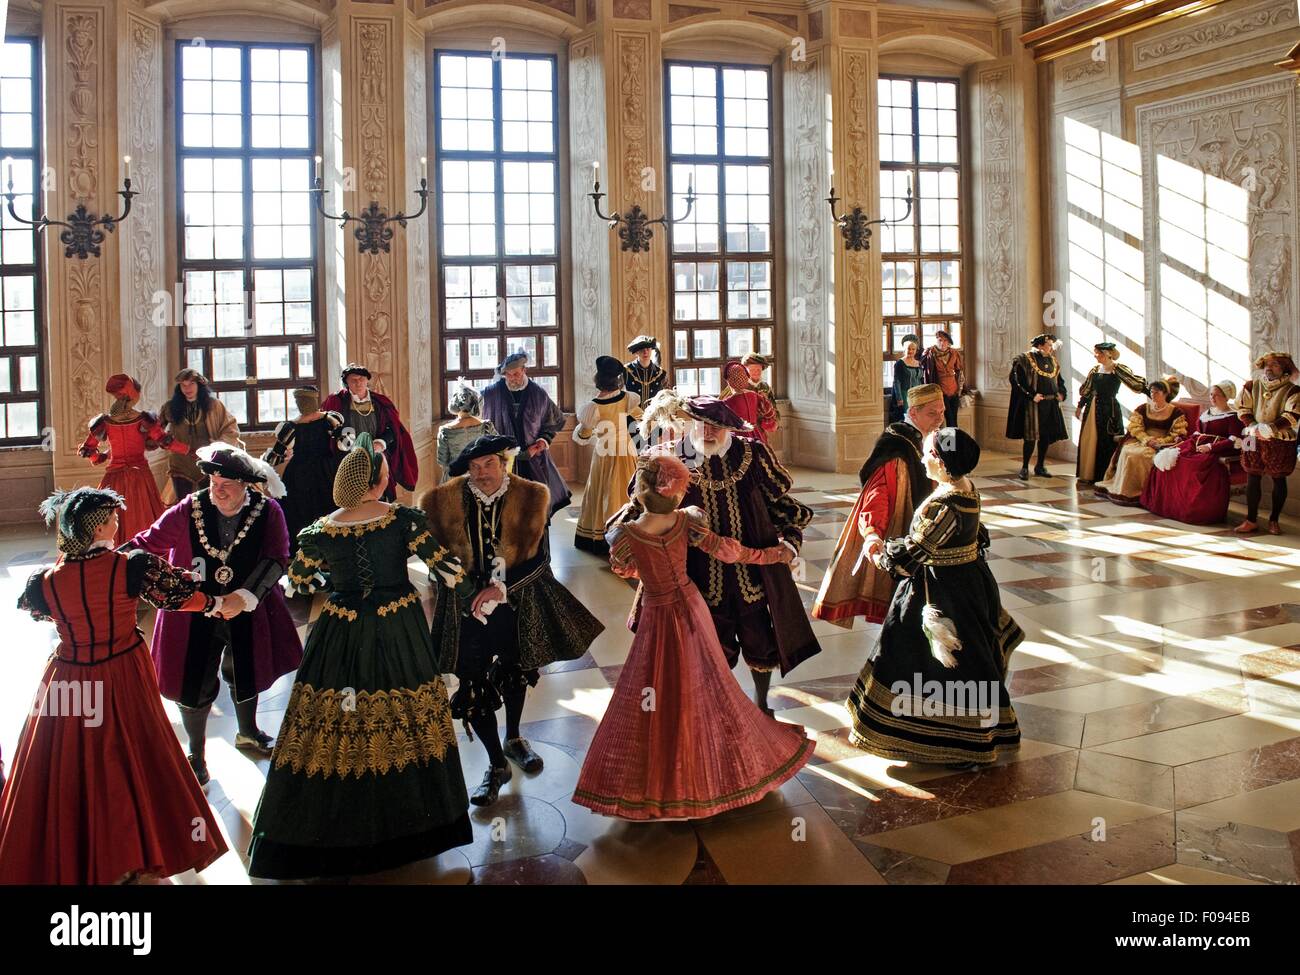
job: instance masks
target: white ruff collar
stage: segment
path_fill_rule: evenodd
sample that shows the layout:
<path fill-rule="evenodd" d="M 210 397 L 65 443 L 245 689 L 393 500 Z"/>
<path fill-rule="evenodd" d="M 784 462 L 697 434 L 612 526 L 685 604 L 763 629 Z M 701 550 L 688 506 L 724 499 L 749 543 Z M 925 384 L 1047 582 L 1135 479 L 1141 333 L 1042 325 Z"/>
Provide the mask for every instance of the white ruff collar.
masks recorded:
<path fill-rule="evenodd" d="M 483 492 L 471 481 L 466 482 L 473 494 L 480 503 L 487 505 L 493 504 L 505 495 L 509 485 L 509 477 L 507 474 L 503 479 L 500 487 L 492 495 L 488 495 Z"/>

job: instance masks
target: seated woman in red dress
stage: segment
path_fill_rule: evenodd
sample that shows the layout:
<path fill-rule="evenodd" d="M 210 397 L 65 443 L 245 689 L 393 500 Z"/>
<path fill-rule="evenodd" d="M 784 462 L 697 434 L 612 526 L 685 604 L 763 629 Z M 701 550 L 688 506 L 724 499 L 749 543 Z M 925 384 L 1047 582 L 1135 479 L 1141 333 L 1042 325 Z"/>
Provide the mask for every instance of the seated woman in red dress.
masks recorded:
<path fill-rule="evenodd" d="M 749 699 L 731 674 L 707 603 L 686 572 L 687 547 L 694 546 L 723 562 L 759 564 L 790 563 L 793 552 L 783 544 L 756 550 L 708 531 L 700 508 L 677 509 L 689 484 L 689 471 L 677 457 L 655 451 L 641 457 L 634 492 L 645 511 L 638 519 L 622 522 L 607 534 L 612 569 L 621 576 L 641 579 L 629 624 L 636 634 L 610 702 L 590 746 L 572 800 L 600 814 L 633 820 L 695 819 L 754 803 L 795 775 L 810 759 L 814 745 L 802 726 L 776 721 Z"/>
<path fill-rule="evenodd" d="M 1141 496 L 1141 505 L 1156 514 L 1191 524 L 1216 524 L 1224 521 L 1227 514 L 1230 491 L 1230 471 L 1225 461 L 1240 457 L 1241 449 L 1231 438 L 1241 438 L 1243 423 L 1230 404 L 1236 393 L 1235 384 L 1225 380 L 1211 387 L 1212 404 L 1209 410 L 1201 413 L 1190 435 L 1176 445 L 1164 448 L 1155 455 L 1153 470 Z"/>
<path fill-rule="evenodd" d="M 111 490 L 85 488 L 56 493 L 40 507 L 48 522 L 57 522 L 58 559 L 53 567 L 33 574 L 17 604 L 39 620 L 54 620 L 59 638 L 18 741 L 0 810 L 0 884 L 113 884 L 204 869 L 228 850 L 220 829 L 161 705 L 149 649 L 136 623 L 138 599 L 170 610 L 220 612 L 220 597 L 207 596 L 187 573 L 144 551 L 121 553 L 112 549 L 123 499 Z"/>
<path fill-rule="evenodd" d="M 189 455 L 189 447 L 177 441 L 164 428 L 156 415 L 133 409 L 141 394 L 141 385 L 128 374 L 115 374 L 107 382 L 105 391 L 116 398 L 108 414 L 102 414 L 91 421 L 88 435 L 79 450 L 80 455 L 97 465 L 109 462 L 98 487 L 114 490 L 126 500 L 126 508 L 119 518 L 119 533 L 115 540 L 118 546 L 146 529 L 162 514 L 164 508 L 154 475 L 146 458 L 146 451 L 158 447 L 183 455 Z"/>
<path fill-rule="evenodd" d="M 730 392 L 724 391 L 722 398 L 730 408 L 751 425 L 751 430 L 737 431 L 739 436 L 760 440 L 765 445 L 768 441 L 768 435 L 776 429 L 778 420 L 774 407 L 767 397 L 755 391 L 747 369 L 739 361 L 728 362 L 723 371 Z"/>

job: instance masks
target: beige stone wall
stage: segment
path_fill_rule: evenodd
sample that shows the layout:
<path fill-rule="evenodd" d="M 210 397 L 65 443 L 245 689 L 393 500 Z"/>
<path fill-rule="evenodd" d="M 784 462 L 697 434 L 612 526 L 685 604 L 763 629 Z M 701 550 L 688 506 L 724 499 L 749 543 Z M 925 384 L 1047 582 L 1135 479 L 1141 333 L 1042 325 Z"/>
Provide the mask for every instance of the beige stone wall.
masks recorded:
<path fill-rule="evenodd" d="M 1297 39 L 1297 8 L 1294 0 L 1229 0 L 1193 18 L 1173 19 L 1110 41 L 1104 49 L 1069 54 L 1044 67 L 1045 190 L 1049 201 L 1044 289 L 1062 294 L 1067 342 L 1063 362 L 1073 394 L 1092 363 L 1088 348 L 1101 331 L 1121 345 L 1127 364 L 1151 377 L 1175 373 L 1183 379 L 1183 397 L 1208 403 L 1208 385 L 1222 378 L 1248 379 L 1253 356 L 1269 348 L 1296 348 L 1295 304 L 1300 275 L 1294 259 L 1297 243 L 1296 76 L 1275 66 Z M 1065 126 L 1077 133 L 1100 133 L 1121 163 L 1108 185 L 1132 210 L 1107 221 L 1070 197 L 1071 151 Z M 1203 187 L 1214 217 L 1206 236 L 1214 263 L 1199 269 L 1182 248 L 1198 240 L 1178 229 L 1170 188 L 1181 173 Z M 1098 274 L 1087 255 L 1098 239 L 1131 269 L 1106 291 L 1119 296 L 1137 280 L 1144 293 L 1138 308 L 1131 299 L 1100 305 L 1093 289 Z M 1123 400 L 1132 407 L 1141 398 L 1126 394 Z M 1191 305 L 1207 302 L 1204 315 Z"/>

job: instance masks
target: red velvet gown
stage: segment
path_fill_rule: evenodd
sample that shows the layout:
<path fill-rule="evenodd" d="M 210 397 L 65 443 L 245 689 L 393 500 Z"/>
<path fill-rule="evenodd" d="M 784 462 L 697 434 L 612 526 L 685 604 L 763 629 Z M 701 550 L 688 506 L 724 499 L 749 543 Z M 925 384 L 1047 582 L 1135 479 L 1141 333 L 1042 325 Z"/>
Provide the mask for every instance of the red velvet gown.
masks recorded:
<path fill-rule="evenodd" d="M 687 544 L 696 545 L 721 561 L 769 564 L 779 561 L 780 548 L 752 549 L 712 533 L 682 510 L 675 526 L 662 536 L 649 535 L 627 522 L 609 533 L 611 565 L 618 574 L 642 579 L 630 621 L 636 634 L 609 704 L 584 761 L 572 801 L 598 813 L 633 820 L 701 818 L 756 802 L 794 776 L 810 759 L 814 746 L 802 726 L 778 722 L 761 711 L 745 694 L 731 674 L 706 602 L 686 574 Z"/>
<path fill-rule="evenodd" d="M 1230 474 L 1224 460 L 1240 456 L 1241 450 L 1228 437 L 1241 437 L 1244 426 L 1236 413 L 1214 416 L 1203 413 L 1198 418 L 1195 431 L 1177 445 L 1179 455 L 1176 465 L 1170 470 L 1153 469 L 1141 495 L 1141 505 L 1157 515 L 1192 524 L 1216 524 L 1225 521 L 1230 497 Z M 1195 448 L 1207 443 L 1212 447 L 1208 453 L 1199 453 Z"/>
<path fill-rule="evenodd" d="M 124 419 L 117 419 L 104 415 L 92 421 L 88 437 L 82 444 L 81 453 L 95 464 L 109 463 L 98 487 L 113 489 L 125 499 L 127 507 L 119 516 L 119 525 L 115 541 L 118 546 L 148 528 L 162 513 L 164 508 L 157 484 L 145 455 L 146 450 L 161 447 L 179 453 L 188 453 L 188 448 L 168 434 L 153 414 L 133 411 Z M 110 448 L 109 453 L 100 453 L 97 448 L 106 441 Z"/>
<path fill-rule="evenodd" d="M 142 872 L 165 877 L 206 867 L 228 850 L 214 816 L 162 708 L 149 651 L 135 620 L 140 597 L 161 608 L 197 610 L 208 602 L 195 583 L 161 559 L 144 552 L 124 554 L 101 548 L 81 557 L 61 557 L 52 569 L 32 575 L 18 608 L 56 623 L 60 642 L 45 671 L 19 739 L 0 807 L 0 884 L 112 884 Z"/>

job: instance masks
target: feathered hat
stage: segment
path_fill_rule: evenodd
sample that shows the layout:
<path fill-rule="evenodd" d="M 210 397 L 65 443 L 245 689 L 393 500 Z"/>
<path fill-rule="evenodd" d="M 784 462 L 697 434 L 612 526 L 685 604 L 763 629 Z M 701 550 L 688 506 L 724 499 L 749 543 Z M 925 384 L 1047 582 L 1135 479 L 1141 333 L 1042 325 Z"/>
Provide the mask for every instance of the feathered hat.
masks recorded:
<path fill-rule="evenodd" d="M 110 489 L 84 487 L 68 491 L 57 490 L 39 506 L 38 511 L 44 518 L 48 526 L 56 527 L 58 550 L 68 555 L 78 555 L 84 553 L 93 541 L 94 532 L 110 518 L 114 510 L 127 508 L 121 495 Z"/>
<path fill-rule="evenodd" d="M 259 487 L 263 494 L 276 499 L 284 497 L 287 489 L 271 465 L 250 455 L 241 449 L 222 443 L 216 443 L 197 448 L 198 466 L 201 471 Z"/>

